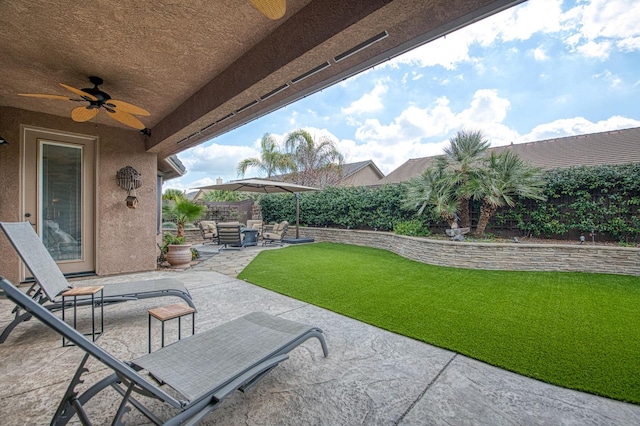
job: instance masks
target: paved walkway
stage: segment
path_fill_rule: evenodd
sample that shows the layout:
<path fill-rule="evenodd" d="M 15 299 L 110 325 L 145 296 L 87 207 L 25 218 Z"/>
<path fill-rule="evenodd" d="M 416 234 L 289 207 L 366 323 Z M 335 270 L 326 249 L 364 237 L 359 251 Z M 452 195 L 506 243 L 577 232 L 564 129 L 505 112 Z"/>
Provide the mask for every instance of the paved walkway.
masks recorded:
<path fill-rule="evenodd" d="M 268 245 L 264 247 L 261 244 L 256 246 L 246 247 L 241 250 L 231 249 L 227 249 L 219 250 L 219 246 L 212 244 L 203 244 L 193 246 L 207 257 L 213 253 L 213 257 L 195 265 L 193 269 L 198 270 L 215 271 L 234 278 L 263 250 L 269 250 L 281 248 L 279 245 Z"/>
<path fill-rule="evenodd" d="M 385 331 L 236 279 L 235 274 L 262 248 L 249 248 L 239 252 L 225 251 L 185 271 L 163 270 L 141 274 L 80 280 L 76 285 L 93 285 L 158 277 L 175 277 L 183 281 L 193 296 L 199 311 L 196 317 L 196 332 L 205 330 L 252 311 L 262 311 L 320 327 L 325 331 L 330 355 L 325 359 L 315 338 L 290 353 L 290 359 L 279 366 L 246 394 L 236 393 L 203 421 L 204 425 L 552 425 L 640 425 L 640 407 L 550 385 L 484 364 L 464 356 Z M 75 347 L 62 348 L 60 337 L 35 320 L 19 325 L 0 348 L 0 421 L 3 425 L 48 424 L 83 353 Z M 105 331 L 98 344 L 122 360 L 134 359 L 147 351 L 147 309 L 178 301 L 167 298 L 132 302 L 107 307 Z M 115 392 L 105 392 L 87 407 L 95 424 L 108 424 L 120 398 Z M 83 389 L 108 374 L 102 365 L 95 360 L 90 363 Z M 12 303 L 0 297 L 0 329 L 11 319 Z M 134 410 L 125 415 L 125 424 L 146 425 L 147 420 Z M 153 410 L 164 419 L 172 410 L 152 401 Z M 89 308 L 79 309 L 81 324 L 88 325 Z M 167 333 L 176 332 L 169 324 Z"/>

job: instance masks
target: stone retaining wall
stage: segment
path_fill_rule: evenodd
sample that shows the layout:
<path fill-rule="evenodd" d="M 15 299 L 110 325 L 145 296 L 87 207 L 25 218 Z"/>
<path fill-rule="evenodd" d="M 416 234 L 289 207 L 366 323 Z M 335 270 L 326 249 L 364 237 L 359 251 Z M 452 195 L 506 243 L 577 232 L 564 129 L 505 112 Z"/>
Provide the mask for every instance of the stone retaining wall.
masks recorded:
<path fill-rule="evenodd" d="M 319 242 L 331 242 L 351 244 L 386 249 L 407 258 L 429 264 L 477 269 L 536 271 L 573 271 L 630 275 L 640 276 L 640 249 L 636 248 L 580 245 L 535 244 L 458 242 L 435 240 L 424 238 L 403 236 L 385 232 L 304 227 L 300 229 L 300 236 L 312 237 Z"/>
<path fill-rule="evenodd" d="M 183 230 L 186 238 L 186 242 L 192 244 L 201 244 L 205 242 L 198 228 L 190 228 Z M 161 234 L 168 233 L 172 233 L 173 235 L 177 235 L 177 230 L 169 229 L 163 229 Z M 206 240 L 206 242 L 211 242 L 211 240 Z"/>

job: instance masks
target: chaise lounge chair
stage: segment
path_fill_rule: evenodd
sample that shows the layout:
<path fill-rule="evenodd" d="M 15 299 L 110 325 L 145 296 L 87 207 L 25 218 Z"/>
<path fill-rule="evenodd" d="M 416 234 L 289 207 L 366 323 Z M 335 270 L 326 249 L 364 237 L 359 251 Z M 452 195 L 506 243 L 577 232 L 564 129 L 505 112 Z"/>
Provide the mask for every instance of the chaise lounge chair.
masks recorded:
<path fill-rule="evenodd" d="M 186 338 L 127 363 L 122 362 L 95 344 L 0 276 L 0 287 L 9 299 L 86 352 L 72 379 L 51 421 L 52 425 L 65 425 L 76 415 L 82 424 L 92 424 L 83 406 L 101 391 L 111 385 L 123 397 L 111 424 L 120 424 L 129 404 L 157 425 L 197 424 L 210 412 L 217 408 L 223 399 L 237 390 L 244 391 L 248 389 L 280 363 L 288 359 L 288 353 L 313 336 L 319 340 L 326 358 L 328 351 L 322 330 L 263 313 L 249 314 L 207 331 Z M 79 396 L 76 387 L 89 378 L 83 375 L 88 372 L 86 363 L 90 355 L 114 372 L 94 384 Z M 159 400 L 180 412 L 164 422 L 139 400 L 132 397 L 132 392 Z M 160 382 L 171 387 L 179 396 L 171 396 L 163 386 L 157 386 L 140 374 L 143 369 Z"/>
<path fill-rule="evenodd" d="M 36 281 L 27 292 L 29 296 L 49 310 L 54 311 L 62 309 L 62 299 L 61 294 L 72 288 L 43 244 L 29 222 L 0 222 L 0 226 L 15 249 L 33 275 Z M 142 299 L 169 296 L 180 297 L 192 307 L 196 308 L 188 291 L 180 281 L 173 279 L 157 279 L 150 280 L 110 284 L 105 285 L 103 291 L 104 304 L 110 304 Z M 18 324 L 31 318 L 31 313 L 16 307 L 13 312 L 15 316 L 12 322 L 7 325 L 0 336 L 0 343 L 3 343 L 11 332 Z M 91 297 L 78 297 L 76 306 L 91 305 Z M 66 301 L 68 307 L 72 302 Z"/>

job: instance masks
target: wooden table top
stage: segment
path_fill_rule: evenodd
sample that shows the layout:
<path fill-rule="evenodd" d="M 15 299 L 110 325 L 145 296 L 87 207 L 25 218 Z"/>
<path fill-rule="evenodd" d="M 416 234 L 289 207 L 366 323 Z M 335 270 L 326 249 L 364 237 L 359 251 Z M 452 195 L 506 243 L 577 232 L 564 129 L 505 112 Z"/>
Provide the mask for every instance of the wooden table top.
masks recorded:
<path fill-rule="evenodd" d="M 62 293 L 61 295 L 66 297 L 70 296 L 74 296 L 91 295 L 96 293 L 102 290 L 105 286 L 88 286 L 86 287 L 75 287 Z"/>
<path fill-rule="evenodd" d="M 165 321 L 171 319 L 196 312 L 196 309 L 184 304 L 179 303 L 156 308 L 150 309 L 148 312 L 148 314 L 161 321 Z"/>

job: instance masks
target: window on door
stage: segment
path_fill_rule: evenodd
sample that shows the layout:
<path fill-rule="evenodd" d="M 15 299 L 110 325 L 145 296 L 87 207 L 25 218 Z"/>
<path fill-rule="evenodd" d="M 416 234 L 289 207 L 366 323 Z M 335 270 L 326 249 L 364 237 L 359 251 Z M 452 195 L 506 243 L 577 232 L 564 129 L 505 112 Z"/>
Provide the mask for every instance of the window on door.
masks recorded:
<path fill-rule="evenodd" d="M 40 159 L 39 188 L 41 188 L 39 204 L 42 206 L 41 225 L 43 241 L 48 250 L 56 261 L 67 260 L 80 260 L 82 256 L 82 167 L 83 152 L 81 146 L 47 142 L 41 140 Z"/>

